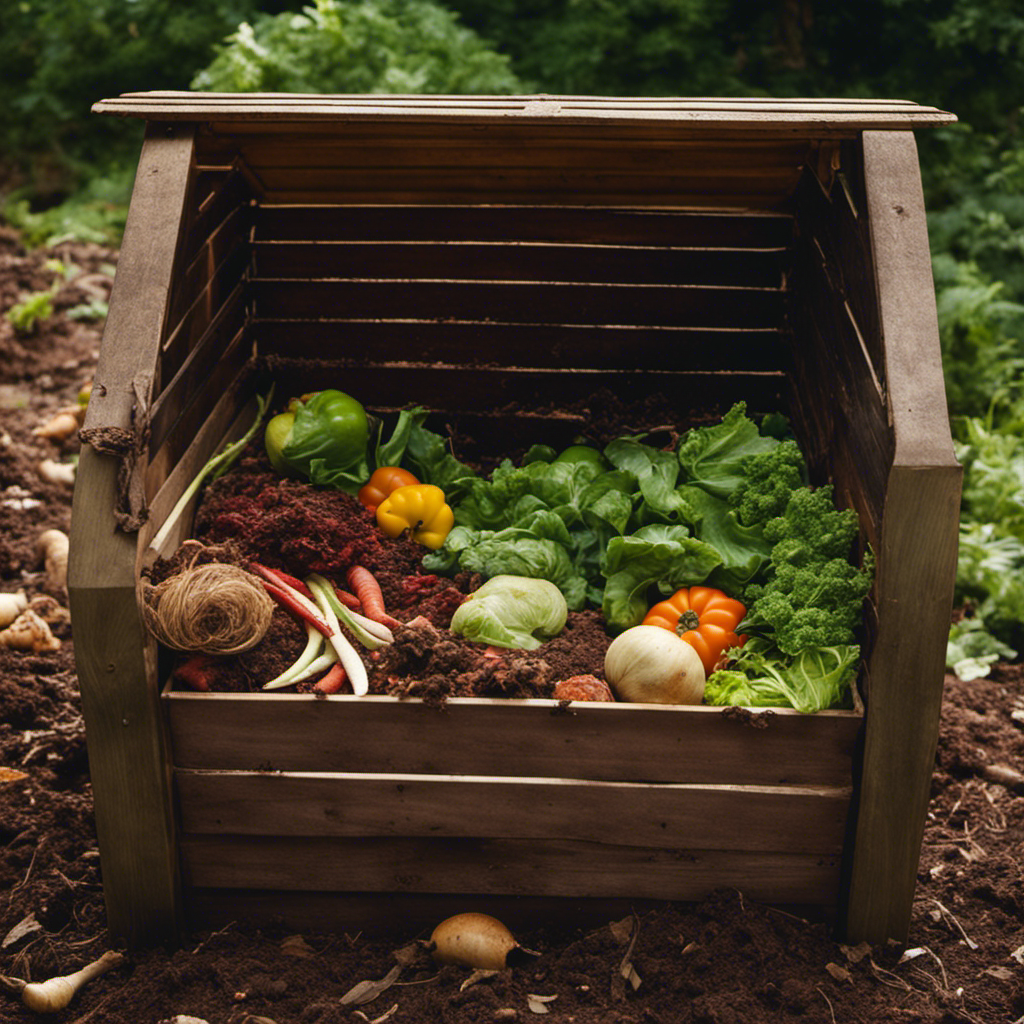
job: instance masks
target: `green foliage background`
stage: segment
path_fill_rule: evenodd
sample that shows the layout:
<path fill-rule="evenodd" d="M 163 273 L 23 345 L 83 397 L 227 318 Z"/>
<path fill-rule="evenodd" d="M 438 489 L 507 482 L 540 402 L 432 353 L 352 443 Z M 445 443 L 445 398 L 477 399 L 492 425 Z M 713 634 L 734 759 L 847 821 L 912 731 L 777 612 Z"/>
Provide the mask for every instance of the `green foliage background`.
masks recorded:
<path fill-rule="evenodd" d="M 958 595 L 979 611 L 965 642 L 972 651 L 994 632 L 1002 642 L 1023 645 L 1024 587 L 1009 582 L 1024 577 L 1024 457 L 1016 456 L 1024 431 L 1024 154 L 1020 120 L 1024 91 L 1024 7 L 1019 0 L 783 0 L 312 0 L 0 0 L 0 199 L 5 217 L 34 245 L 67 234 L 117 242 L 142 132 L 138 123 L 90 115 L 93 101 L 122 92 L 153 89 L 268 90 L 322 92 L 535 92 L 610 95 L 747 95 L 905 98 L 941 107 L 959 115 L 959 124 L 919 133 L 950 413 L 967 475 L 963 507 L 964 539 Z"/>

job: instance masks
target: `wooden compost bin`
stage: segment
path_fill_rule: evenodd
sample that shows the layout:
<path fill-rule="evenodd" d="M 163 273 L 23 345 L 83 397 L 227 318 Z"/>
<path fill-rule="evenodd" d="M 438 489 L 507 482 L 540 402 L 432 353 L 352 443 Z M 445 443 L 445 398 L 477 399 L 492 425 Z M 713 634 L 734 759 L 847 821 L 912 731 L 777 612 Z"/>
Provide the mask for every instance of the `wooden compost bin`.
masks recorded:
<path fill-rule="evenodd" d="M 110 929 L 135 944 L 176 936 L 183 925 L 276 914 L 299 926 L 351 927 L 364 912 L 487 908 L 616 899 L 695 899 L 718 887 L 735 887 L 754 900 L 831 907 L 849 940 L 906 937 L 935 750 L 956 555 L 960 479 L 948 428 L 915 128 L 955 120 L 944 112 L 902 101 L 856 101 L 223 95 L 146 93 L 102 101 L 94 109 L 148 121 L 88 418 L 73 507 L 70 594 Z M 604 387 L 628 400 L 666 394 L 681 409 L 723 412 L 741 398 L 753 414 L 781 409 L 790 415 L 817 482 L 833 482 L 838 502 L 859 512 L 862 544 L 877 554 L 877 580 L 865 614 L 859 709 L 807 715 L 779 710 L 753 718 L 728 708 L 557 704 L 546 700 L 453 699 L 442 712 L 410 698 L 171 692 L 159 652 L 140 620 L 139 579 L 154 535 L 197 468 L 252 415 L 255 357 L 273 364 L 280 398 L 327 385 L 343 388 L 383 415 L 415 402 L 499 452 L 515 443 L 568 441 L 581 423 L 543 412 Z M 185 520 L 163 550 L 168 554 L 188 534 Z M 536 415 L 502 415 L 512 400 Z"/>

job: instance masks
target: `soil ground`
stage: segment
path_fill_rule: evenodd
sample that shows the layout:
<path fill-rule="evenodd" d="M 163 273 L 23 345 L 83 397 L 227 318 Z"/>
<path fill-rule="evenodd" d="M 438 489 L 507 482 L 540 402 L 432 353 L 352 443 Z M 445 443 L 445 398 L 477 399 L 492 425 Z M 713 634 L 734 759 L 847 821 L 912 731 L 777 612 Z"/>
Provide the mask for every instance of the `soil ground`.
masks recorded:
<path fill-rule="evenodd" d="M 718 892 L 701 902 L 645 905 L 633 919 L 586 925 L 540 920 L 516 937 L 539 956 L 517 956 L 507 970 L 473 980 L 463 967 L 436 968 L 409 934 L 303 934 L 227 922 L 221 930 L 188 935 L 179 947 L 127 952 L 121 964 L 87 986 L 50 1021 L 104 1024 L 195 1024 L 298 1024 L 527 1021 L 546 1012 L 549 1021 L 582 1024 L 727 1024 L 887 1022 L 1005 1024 L 1024 1021 L 1024 791 L 1018 771 L 1024 751 L 1024 669 L 1000 662 L 988 678 L 967 682 L 948 677 L 909 943 L 853 948 L 841 944 L 827 921 L 755 903 L 738 891 Z M 77 319 L 76 309 L 106 295 L 117 253 L 75 244 L 27 254 L 13 235 L 0 235 L 0 314 L 35 293 L 53 289 L 52 310 L 31 333 L 19 333 L 0 315 L 0 592 L 23 590 L 49 615 L 60 649 L 39 654 L 0 650 L 0 976 L 34 981 L 71 972 L 115 945 L 106 933 L 101 862 L 95 835 L 86 741 L 81 715 L 66 592 L 49 584 L 35 544 L 41 530 L 69 528 L 72 489 L 39 476 L 41 460 L 72 461 L 79 441 L 48 441 L 32 432 L 92 378 L 103 321 Z M 0 984 L 0 1022 L 38 1020 Z M 402 970 L 394 985 L 363 986 L 364 1003 L 345 996 L 359 983 L 383 980 L 401 960 Z M 631 963 L 640 986 L 626 982 L 620 968 Z"/>

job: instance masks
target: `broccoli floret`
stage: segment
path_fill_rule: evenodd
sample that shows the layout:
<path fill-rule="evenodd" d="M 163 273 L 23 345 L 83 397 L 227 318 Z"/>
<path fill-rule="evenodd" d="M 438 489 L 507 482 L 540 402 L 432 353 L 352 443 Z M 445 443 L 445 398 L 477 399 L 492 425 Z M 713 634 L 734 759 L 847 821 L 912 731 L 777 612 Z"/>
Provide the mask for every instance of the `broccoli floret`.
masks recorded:
<path fill-rule="evenodd" d="M 764 528 L 765 539 L 773 544 L 772 559 L 776 564 L 808 565 L 839 558 L 847 559 L 859 527 L 857 515 L 852 509 L 837 510 L 834 505 L 833 489 L 829 484 L 815 489 L 805 487 L 793 492 L 782 514 L 767 521 Z"/>
<path fill-rule="evenodd" d="M 796 442 L 788 439 L 766 451 L 749 457 L 743 464 L 744 478 L 729 497 L 729 502 L 736 510 L 739 521 L 746 526 L 763 525 L 771 519 L 783 515 L 794 492 L 804 487 L 806 470 L 803 456 Z"/>

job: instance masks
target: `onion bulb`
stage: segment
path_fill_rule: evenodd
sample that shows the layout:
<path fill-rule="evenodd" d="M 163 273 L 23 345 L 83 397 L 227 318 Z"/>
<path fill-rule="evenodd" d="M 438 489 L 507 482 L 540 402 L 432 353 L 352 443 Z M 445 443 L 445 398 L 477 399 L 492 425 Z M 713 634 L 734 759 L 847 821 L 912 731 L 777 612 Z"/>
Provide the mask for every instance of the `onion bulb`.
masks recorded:
<path fill-rule="evenodd" d="M 624 631 L 609 644 L 605 659 L 605 678 L 619 700 L 641 703 L 679 704 L 698 704 L 702 701 L 705 684 L 705 670 L 696 650 L 674 633 L 657 626 L 639 625 Z"/>
<path fill-rule="evenodd" d="M 506 958 L 513 949 L 521 948 L 505 925 L 497 919 L 484 913 L 468 912 L 450 917 L 437 925 L 431 936 L 434 960 L 442 964 L 454 964 L 488 970 L 503 970 L 506 966 Z"/>

